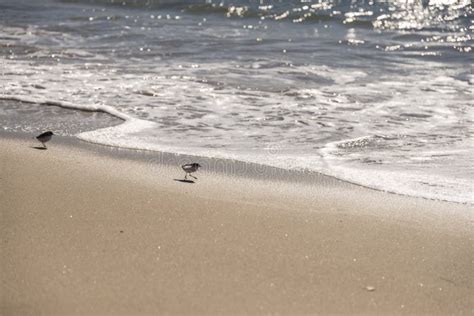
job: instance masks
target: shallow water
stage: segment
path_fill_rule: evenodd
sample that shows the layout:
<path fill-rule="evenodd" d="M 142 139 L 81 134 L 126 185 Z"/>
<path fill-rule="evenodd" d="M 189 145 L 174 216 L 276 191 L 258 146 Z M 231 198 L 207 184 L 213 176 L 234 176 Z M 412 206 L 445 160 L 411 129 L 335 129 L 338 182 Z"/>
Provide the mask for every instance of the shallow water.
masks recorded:
<path fill-rule="evenodd" d="M 473 202 L 473 136 L 472 9 L 469 1 L 362 1 L 354 4 L 349 1 L 204 1 L 114 1 L 110 0 L 54 1 L 1 0 L 0 5 L 1 97 L 43 104 L 54 104 L 72 109 L 107 112 L 125 120 L 124 124 L 104 129 L 92 122 L 86 123 L 98 130 L 76 134 L 80 138 L 93 142 L 125 147 L 157 150 L 243 160 L 291 169 L 305 169 L 318 171 L 361 184 L 398 193 L 461 202 Z M 20 119 L 14 123 L 25 130 L 42 129 L 41 115 L 51 116 L 50 112 L 38 111 L 38 122 Z M 81 119 L 56 113 L 64 124 Z M 4 123 L 8 130 L 13 123 Z"/>

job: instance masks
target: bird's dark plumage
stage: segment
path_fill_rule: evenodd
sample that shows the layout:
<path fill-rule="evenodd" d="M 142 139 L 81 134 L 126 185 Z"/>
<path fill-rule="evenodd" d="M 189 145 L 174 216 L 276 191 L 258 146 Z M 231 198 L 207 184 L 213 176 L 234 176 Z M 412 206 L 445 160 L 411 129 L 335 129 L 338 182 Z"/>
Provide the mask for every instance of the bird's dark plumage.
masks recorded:
<path fill-rule="evenodd" d="M 50 137 L 54 135 L 52 131 L 49 131 L 45 132 L 36 137 L 39 141 L 42 138 Z"/>
<path fill-rule="evenodd" d="M 45 143 L 49 141 L 52 137 L 55 134 L 51 131 L 47 131 L 37 136 L 36 139 L 42 143 L 45 148 L 47 148 L 46 147 Z"/>

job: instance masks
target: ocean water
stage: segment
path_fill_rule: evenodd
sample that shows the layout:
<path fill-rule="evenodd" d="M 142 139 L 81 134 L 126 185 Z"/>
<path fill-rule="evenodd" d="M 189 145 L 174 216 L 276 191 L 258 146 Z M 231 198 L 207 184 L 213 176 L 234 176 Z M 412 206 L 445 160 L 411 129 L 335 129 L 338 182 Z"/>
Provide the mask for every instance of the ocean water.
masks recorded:
<path fill-rule="evenodd" d="M 114 146 L 172 152 L 250 161 L 288 169 L 316 171 L 373 188 L 414 196 L 473 204 L 474 157 L 473 98 L 473 8 L 470 0 L 371 0 L 367 1 L 325 0 L 280 1 L 276 0 L 182 0 L 0 0 L 0 99 L 29 102 L 28 111 L 0 102 L 0 121 L 4 130 L 41 131 L 52 114 L 62 123 L 54 126 L 80 125 L 85 132 L 70 133 L 67 128 L 59 129 L 58 133 L 74 135 L 86 141 Z M 51 106 L 92 113 L 104 113 L 124 121 L 120 124 L 100 116 L 67 115 L 60 111 L 51 111 Z M 24 112 L 31 113 L 32 106 L 36 106 L 35 116 L 22 119 Z"/>

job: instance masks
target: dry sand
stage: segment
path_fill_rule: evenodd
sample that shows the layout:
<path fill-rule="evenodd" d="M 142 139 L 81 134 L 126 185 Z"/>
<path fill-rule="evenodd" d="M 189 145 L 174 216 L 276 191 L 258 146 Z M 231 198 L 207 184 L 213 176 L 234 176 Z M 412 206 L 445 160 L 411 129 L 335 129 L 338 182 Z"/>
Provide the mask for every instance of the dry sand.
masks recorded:
<path fill-rule="evenodd" d="M 399 196 L 367 189 L 324 177 L 312 182 L 231 175 L 208 168 L 199 172 L 195 185 L 173 180 L 184 177 L 179 167 L 145 159 L 113 158 L 121 151 L 73 142 L 69 145 L 52 141 L 48 150 L 36 150 L 34 140 L 0 138 L 1 286 L 0 314 L 5 315 L 32 315 L 245 314 L 456 314 L 471 315 L 474 311 L 472 206 Z"/>

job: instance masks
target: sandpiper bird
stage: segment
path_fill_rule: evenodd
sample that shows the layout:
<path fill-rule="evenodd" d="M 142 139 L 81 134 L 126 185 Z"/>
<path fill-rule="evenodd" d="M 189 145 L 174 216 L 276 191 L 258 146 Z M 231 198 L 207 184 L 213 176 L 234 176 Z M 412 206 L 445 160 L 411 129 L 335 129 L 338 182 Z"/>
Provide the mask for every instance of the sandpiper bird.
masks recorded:
<path fill-rule="evenodd" d="M 47 148 L 45 144 L 47 142 L 50 140 L 51 140 L 52 136 L 54 135 L 52 131 L 48 131 L 46 132 L 45 132 L 36 137 L 36 139 L 42 143 L 45 149 L 46 148 Z"/>
<path fill-rule="evenodd" d="M 181 166 L 184 171 L 186 172 L 185 177 L 186 180 L 188 175 L 196 179 L 198 178 L 194 176 L 191 174 L 195 172 L 202 166 L 198 163 L 191 163 L 189 164 L 185 164 Z"/>

